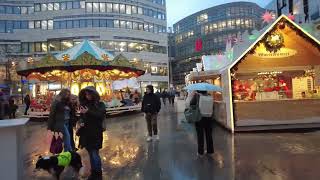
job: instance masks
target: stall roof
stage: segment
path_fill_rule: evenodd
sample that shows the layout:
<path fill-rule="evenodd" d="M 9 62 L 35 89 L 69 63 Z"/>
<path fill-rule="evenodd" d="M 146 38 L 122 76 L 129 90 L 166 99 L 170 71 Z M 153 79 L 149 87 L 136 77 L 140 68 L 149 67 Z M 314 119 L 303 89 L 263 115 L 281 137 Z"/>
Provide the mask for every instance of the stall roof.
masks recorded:
<path fill-rule="evenodd" d="M 305 36 L 307 38 L 312 42 L 317 44 L 319 51 L 320 49 L 320 42 L 315 38 L 307 32 L 304 29 L 284 15 L 281 15 L 276 21 L 270 25 L 264 28 L 265 29 L 257 39 L 257 40 L 252 43 L 242 44 L 238 44 L 238 48 L 236 52 L 238 54 L 234 54 L 235 60 L 233 61 L 228 65 L 224 68 L 220 70 L 220 73 L 225 72 L 223 71 L 229 70 L 233 67 L 251 51 L 254 50 L 256 45 L 262 40 L 263 40 L 266 35 L 279 25 L 279 23 L 285 21 L 294 27 L 295 27 L 296 30 L 302 32 Z"/>
<path fill-rule="evenodd" d="M 105 60 L 105 58 L 109 58 L 107 59 L 111 60 L 115 57 L 111 53 L 99 47 L 94 43 L 89 41 L 90 40 L 84 40 L 84 41 L 77 45 L 67 50 L 56 55 L 55 56 L 56 59 L 59 60 L 63 61 L 66 55 L 68 55 L 70 60 L 75 60 L 81 55 L 85 52 L 86 52 L 92 55 L 98 60 Z"/>

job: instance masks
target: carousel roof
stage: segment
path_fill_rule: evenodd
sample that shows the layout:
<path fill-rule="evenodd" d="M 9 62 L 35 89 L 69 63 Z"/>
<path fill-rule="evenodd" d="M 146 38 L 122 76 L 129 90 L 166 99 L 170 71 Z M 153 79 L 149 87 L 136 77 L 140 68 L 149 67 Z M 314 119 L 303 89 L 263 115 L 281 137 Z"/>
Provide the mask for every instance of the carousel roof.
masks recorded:
<path fill-rule="evenodd" d="M 125 73 L 134 73 L 136 77 L 144 74 L 143 67 L 137 63 L 131 63 L 125 56 L 121 54 L 115 57 L 110 53 L 105 50 L 100 48 L 93 43 L 87 40 L 85 40 L 77 45 L 67 50 L 56 55 L 49 54 L 37 61 L 19 62 L 17 69 L 17 73 L 22 76 L 28 76 L 33 73 L 38 73 L 42 74 L 56 70 L 66 71 L 69 72 L 73 72 L 78 70 L 89 69 L 101 71 L 106 71 L 117 70 L 121 71 Z"/>
<path fill-rule="evenodd" d="M 114 57 L 112 54 L 105 50 L 99 47 L 94 43 L 89 41 L 90 40 L 84 40 L 84 41 L 77 45 L 67 50 L 56 55 L 55 56 L 56 59 L 59 60 L 63 61 L 67 58 L 69 58 L 71 60 L 75 60 L 81 55 L 85 52 L 86 52 L 92 55 L 98 60 L 105 60 L 106 58 L 111 59 L 115 58 Z"/>

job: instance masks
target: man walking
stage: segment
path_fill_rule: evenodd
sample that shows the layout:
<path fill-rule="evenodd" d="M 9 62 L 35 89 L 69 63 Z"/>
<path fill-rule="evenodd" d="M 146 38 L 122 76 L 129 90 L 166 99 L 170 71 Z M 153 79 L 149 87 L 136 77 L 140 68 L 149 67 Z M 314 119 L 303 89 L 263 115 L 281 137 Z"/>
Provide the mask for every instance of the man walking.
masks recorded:
<path fill-rule="evenodd" d="M 31 99 L 29 95 L 27 94 L 24 98 L 24 102 L 26 106 L 25 110 L 24 115 L 27 115 L 29 109 L 31 104 Z"/>
<path fill-rule="evenodd" d="M 154 135 L 154 139 L 157 140 L 159 140 L 158 130 L 157 123 L 157 117 L 159 112 L 161 108 L 161 103 L 160 98 L 156 95 L 154 93 L 154 89 L 152 85 L 148 85 L 146 88 L 146 93 L 143 99 L 141 111 L 145 113 L 146 123 L 147 121 L 148 135 L 147 140 L 148 142 L 152 140 L 152 136 Z"/>

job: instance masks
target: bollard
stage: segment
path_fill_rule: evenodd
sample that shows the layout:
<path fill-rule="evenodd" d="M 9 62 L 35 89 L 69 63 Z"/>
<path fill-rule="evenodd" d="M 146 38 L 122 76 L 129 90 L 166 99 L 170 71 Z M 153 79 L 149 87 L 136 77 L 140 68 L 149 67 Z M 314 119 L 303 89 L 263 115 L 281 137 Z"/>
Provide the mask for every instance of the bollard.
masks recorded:
<path fill-rule="evenodd" d="M 23 127 L 28 121 L 29 120 L 26 118 L 21 119 L 0 120 L 0 142 L 1 146 L 0 161 L 0 180 L 23 180 L 23 171 L 24 173 L 23 166 L 24 162 L 23 155 L 23 144 L 24 146 L 23 138 L 24 134 L 23 133 Z"/>

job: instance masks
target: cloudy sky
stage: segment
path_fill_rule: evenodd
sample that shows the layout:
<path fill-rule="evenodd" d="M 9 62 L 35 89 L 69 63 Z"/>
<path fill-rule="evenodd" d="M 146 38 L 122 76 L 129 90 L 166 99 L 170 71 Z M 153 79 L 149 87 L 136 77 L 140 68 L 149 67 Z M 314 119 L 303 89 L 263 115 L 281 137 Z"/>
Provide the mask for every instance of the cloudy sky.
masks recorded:
<path fill-rule="evenodd" d="M 166 0 L 167 6 L 167 11 L 168 27 L 172 27 L 173 24 L 187 16 L 199 11 L 213 6 L 218 5 L 225 3 L 238 1 L 240 0 Z M 254 2 L 261 6 L 261 7 L 265 7 L 271 0 L 246 0 L 244 1 Z"/>

